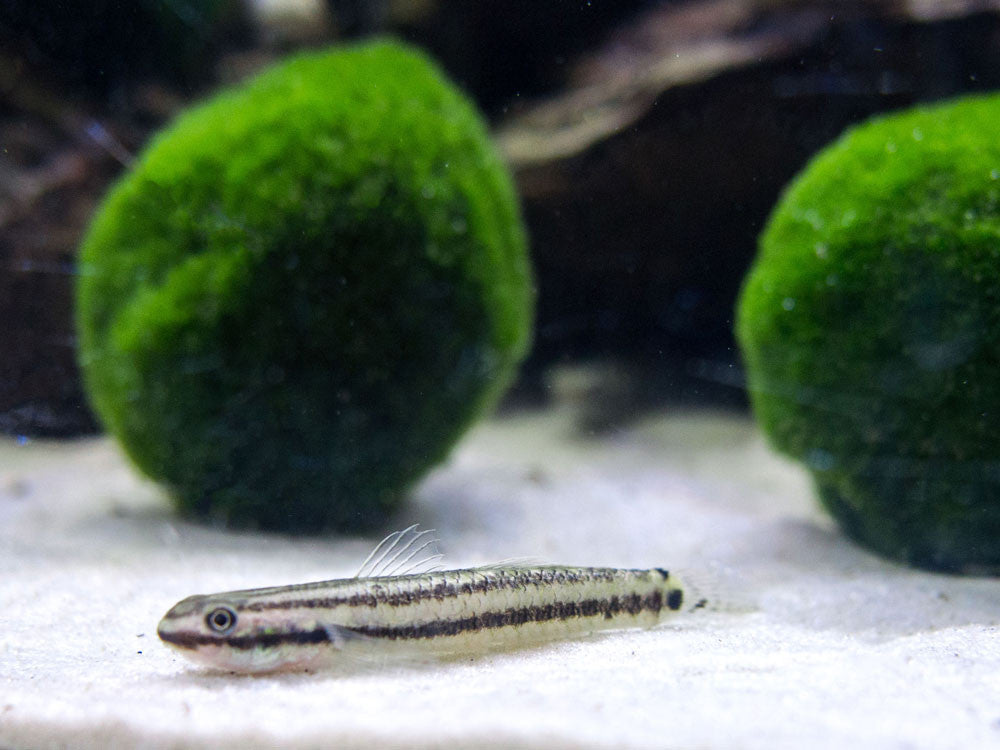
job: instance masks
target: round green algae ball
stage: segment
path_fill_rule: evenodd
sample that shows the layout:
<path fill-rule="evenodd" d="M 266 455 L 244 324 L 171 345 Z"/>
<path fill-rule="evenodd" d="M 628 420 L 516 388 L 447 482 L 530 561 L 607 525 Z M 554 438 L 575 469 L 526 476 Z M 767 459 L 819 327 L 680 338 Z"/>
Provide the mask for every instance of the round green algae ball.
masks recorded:
<path fill-rule="evenodd" d="M 808 466 L 822 501 L 850 537 L 886 556 L 931 569 L 976 573 L 1000 571 L 1000 259 L 1000 97 L 984 96 L 917 108 L 868 122 L 851 130 L 817 156 L 786 191 L 762 235 L 759 254 L 745 282 L 737 312 L 736 333 L 744 355 L 753 410 L 774 447 Z"/>
<path fill-rule="evenodd" d="M 513 184 L 474 108 L 421 53 L 397 43 L 383 41 L 301 55 L 185 113 L 152 141 L 129 174 L 115 185 L 94 219 L 80 253 L 77 313 L 82 370 L 94 408 L 140 470 L 167 486 L 180 509 L 192 515 L 235 525 L 294 531 L 364 528 L 382 521 L 416 480 L 444 456 L 471 422 L 500 397 L 529 345 L 534 295 L 524 232 Z"/>

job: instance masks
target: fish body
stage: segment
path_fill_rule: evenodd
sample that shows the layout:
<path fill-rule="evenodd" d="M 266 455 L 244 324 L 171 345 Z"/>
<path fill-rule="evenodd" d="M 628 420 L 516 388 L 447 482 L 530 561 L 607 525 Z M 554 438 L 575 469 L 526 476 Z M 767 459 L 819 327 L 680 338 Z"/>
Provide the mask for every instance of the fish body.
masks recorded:
<path fill-rule="evenodd" d="M 629 569 L 552 566 L 497 565 L 489 567 L 398 575 L 380 575 L 188 597 L 171 608 L 159 623 L 158 636 L 191 660 L 222 669 L 245 673 L 314 669 L 356 658 L 392 660 L 396 657 L 452 657 L 582 636 L 601 630 L 652 627 L 679 611 L 703 606 L 676 576 L 661 568 Z"/>

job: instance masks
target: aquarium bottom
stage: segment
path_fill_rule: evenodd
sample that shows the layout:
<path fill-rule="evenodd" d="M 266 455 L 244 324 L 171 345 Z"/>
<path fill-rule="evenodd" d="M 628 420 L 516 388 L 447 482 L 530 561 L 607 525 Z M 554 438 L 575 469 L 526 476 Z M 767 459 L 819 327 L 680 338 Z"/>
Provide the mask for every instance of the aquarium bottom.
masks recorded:
<path fill-rule="evenodd" d="M 0 443 L 0 748 L 209 747 L 682 747 L 773 748 L 980 747 L 1000 742 L 1000 585 L 994 579 L 965 579 L 911 570 L 876 558 L 848 542 L 818 508 L 804 473 L 770 454 L 746 415 L 705 412 L 661 414 L 597 435 L 582 427 L 575 409 L 561 408 L 512 414 L 480 425 L 446 464 L 421 483 L 405 512 L 370 537 L 291 537 L 230 532 L 177 520 L 158 489 L 136 477 L 111 441 Z M 199 669 L 159 643 L 155 624 L 168 607 L 188 594 L 350 576 L 382 532 L 416 523 L 437 529 L 450 565 L 465 566 L 524 556 L 560 563 L 668 568 L 693 575 L 723 603 L 721 610 L 690 613 L 654 630 L 617 633 L 509 653 L 469 654 L 447 663 L 350 665 L 312 673 L 247 677 Z"/>

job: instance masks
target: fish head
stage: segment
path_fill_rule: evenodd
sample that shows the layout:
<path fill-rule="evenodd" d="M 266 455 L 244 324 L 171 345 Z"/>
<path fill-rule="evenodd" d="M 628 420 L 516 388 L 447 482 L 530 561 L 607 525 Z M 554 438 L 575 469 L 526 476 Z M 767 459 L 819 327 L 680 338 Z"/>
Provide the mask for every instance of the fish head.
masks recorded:
<path fill-rule="evenodd" d="M 309 668 L 330 651 L 333 630 L 313 621 L 301 622 L 291 619 L 280 619 L 276 613 L 271 613 L 238 596 L 223 594 L 191 596 L 175 604 L 160 621 L 156 632 L 162 641 L 191 661 L 222 670 L 244 673 L 256 673 L 292 669 Z"/>

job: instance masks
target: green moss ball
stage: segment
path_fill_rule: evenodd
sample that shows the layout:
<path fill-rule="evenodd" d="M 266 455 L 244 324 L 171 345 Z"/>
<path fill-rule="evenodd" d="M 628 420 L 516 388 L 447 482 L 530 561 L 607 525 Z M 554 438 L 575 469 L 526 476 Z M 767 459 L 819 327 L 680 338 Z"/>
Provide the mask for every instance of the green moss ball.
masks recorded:
<path fill-rule="evenodd" d="M 745 358 L 752 403 L 759 422 L 777 449 L 806 463 L 823 502 L 851 537 L 881 554 L 923 567 L 964 572 L 1000 571 L 1000 265 L 1000 97 L 988 96 L 917 108 L 857 126 L 819 154 L 786 191 L 762 235 L 759 254 L 746 281 L 738 307 L 736 333 Z"/>
<path fill-rule="evenodd" d="M 82 369 L 94 408 L 139 468 L 168 487 L 181 510 L 239 526 L 292 530 L 364 528 L 384 519 L 415 480 L 442 458 L 469 424 L 501 395 L 529 344 L 533 296 L 524 232 L 511 180 L 474 108 L 422 54 L 394 42 L 377 42 L 331 51 L 303 54 L 183 114 L 150 144 L 129 174 L 113 188 L 97 214 L 81 249 L 77 312 Z"/>

